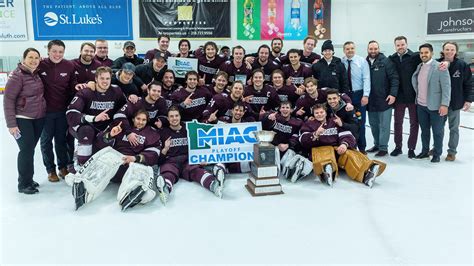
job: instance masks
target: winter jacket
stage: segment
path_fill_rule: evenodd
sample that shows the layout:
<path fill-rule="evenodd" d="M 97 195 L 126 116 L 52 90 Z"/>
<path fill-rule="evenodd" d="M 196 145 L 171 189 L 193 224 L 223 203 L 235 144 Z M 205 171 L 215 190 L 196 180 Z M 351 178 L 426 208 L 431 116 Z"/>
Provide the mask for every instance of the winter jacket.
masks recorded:
<path fill-rule="evenodd" d="M 39 70 L 37 68 L 32 74 L 31 71 L 21 64 L 19 64 L 17 68 L 10 73 L 6 86 L 4 97 L 4 113 L 8 129 L 9 128 L 17 127 L 16 116 L 22 116 L 34 119 L 36 119 L 44 117 L 46 112 L 46 102 L 44 96 L 44 88 L 43 83 L 38 74 Z"/>
<path fill-rule="evenodd" d="M 450 63 L 449 68 L 450 77 L 451 83 L 451 98 L 449 106 L 452 110 L 458 110 L 462 108 L 465 102 L 474 102 L 474 89 L 471 82 L 472 76 L 471 71 L 469 65 L 462 60 L 455 58 L 453 62 Z M 444 60 L 443 58 L 437 60 L 440 62 Z"/>
<path fill-rule="evenodd" d="M 346 69 L 340 58 L 334 56 L 329 66 L 325 58 L 323 58 L 316 63 L 312 65 L 312 71 L 313 77 L 318 80 L 318 88 L 333 88 L 338 89 L 340 93 L 348 93 L 349 91 L 348 79 Z"/>
<path fill-rule="evenodd" d="M 397 97 L 399 85 L 399 77 L 394 65 L 393 62 L 382 53 L 380 53 L 375 59 L 373 63 L 370 62 L 369 57 L 366 57 L 370 67 L 371 87 L 371 92 L 369 96 L 369 102 L 367 108 L 368 112 L 381 112 L 385 111 L 393 106 L 388 105 L 386 99 L 389 95 Z"/>
<path fill-rule="evenodd" d="M 394 64 L 398 74 L 399 78 L 399 87 L 397 96 L 396 103 L 415 103 L 415 99 L 416 95 L 413 87 L 411 78 L 417 67 L 421 63 L 421 59 L 418 52 L 415 53 L 408 49 L 408 50 L 402 57 L 402 62 L 401 62 L 397 52 L 388 57 Z"/>

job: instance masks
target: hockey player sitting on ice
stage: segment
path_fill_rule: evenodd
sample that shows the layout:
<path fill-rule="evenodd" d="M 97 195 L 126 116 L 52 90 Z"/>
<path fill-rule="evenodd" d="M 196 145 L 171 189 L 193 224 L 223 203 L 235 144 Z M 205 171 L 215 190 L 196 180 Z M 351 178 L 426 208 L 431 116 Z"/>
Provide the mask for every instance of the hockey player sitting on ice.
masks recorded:
<path fill-rule="evenodd" d="M 205 170 L 202 165 L 189 165 L 188 160 L 188 145 L 187 132 L 185 124 L 181 122 L 181 115 L 178 106 L 171 106 L 168 111 L 169 127 L 165 127 L 160 130 L 161 141 L 164 145 L 159 159 L 160 169 L 160 174 L 157 179 L 156 183 L 161 201 L 165 205 L 173 186 L 177 182 L 180 177 L 191 182 L 193 181 L 208 189 L 218 197 L 222 199 L 224 184 L 224 169 L 220 167 L 215 167 L 212 174 Z"/>
<path fill-rule="evenodd" d="M 182 118 L 183 121 L 190 121 L 194 119 L 201 120 L 204 111 L 209 101 L 211 100 L 212 96 L 208 89 L 204 87 L 198 86 L 198 73 L 192 70 L 186 73 L 185 77 L 186 81 L 186 87 L 177 89 L 170 95 L 170 99 L 171 99 L 174 105 L 177 105 L 181 108 Z"/>
<path fill-rule="evenodd" d="M 237 81 L 232 84 L 230 91 L 230 94 L 224 93 L 214 95 L 203 114 L 203 118 L 202 121 L 206 123 L 217 123 L 218 119 L 225 116 L 229 119 L 233 118 L 232 117 L 232 110 L 236 102 L 241 102 L 244 88 L 242 81 Z M 246 119 L 252 116 L 250 106 L 248 103 L 243 103 L 244 106 L 245 116 Z M 254 119 L 250 121 L 256 121 Z"/>
<path fill-rule="evenodd" d="M 295 116 L 305 121 L 310 117 L 311 117 L 312 113 L 311 107 L 317 104 L 325 103 L 327 99 L 325 88 L 321 89 L 318 89 L 318 82 L 314 77 L 309 77 L 304 80 L 304 85 L 306 89 L 306 93 L 299 98 L 296 102 L 294 113 Z M 349 111 L 354 109 L 350 98 L 347 94 L 342 94 L 341 97 L 346 103 L 345 109 Z"/>
<path fill-rule="evenodd" d="M 218 118 L 218 123 L 236 123 L 255 122 L 254 118 L 251 116 L 245 116 L 247 103 L 240 101 L 235 102 L 231 111 L 231 116 L 222 116 Z M 233 163 L 228 163 L 224 165 L 218 164 L 214 167 L 224 167 L 228 173 L 243 173 L 250 172 L 250 166 L 249 162 L 237 162 Z M 238 80 L 236 83 L 240 83 Z"/>
<path fill-rule="evenodd" d="M 95 90 L 85 89 L 78 91 L 68 107 L 66 114 L 69 127 L 69 133 L 78 140 L 77 155 L 78 163 L 81 165 L 85 163 L 93 153 L 93 144 L 97 133 L 107 128 L 110 123 L 113 116 L 126 102 L 125 96 L 119 87 L 115 85 L 111 85 L 112 70 L 108 67 L 100 67 L 96 69 Z"/>
<path fill-rule="evenodd" d="M 314 171 L 316 175 L 320 176 L 322 182 L 332 186 L 335 177 L 338 173 L 338 167 L 345 170 L 348 176 L 352 179 L 365 184 L 371 188 L 376 176 L 380 175 L 384 170 L 387 164 L 376 160 L 370 160 L 364 155 L 358 151 L 354 150 L 356 142 L 354 136 L 347 130 L 343 129 L 337 125 L 333 118 L 327 118 L 326 107 L 322 104 L 316 104 L 313 108 L 313 114 L 315 119 L 307 121 L 302 127 L 299 141 L 304 148 L 312 148 L 312 159 Z"/>
<path fill-rule="evenodd" d="M 275 89 L 269 85 L 264 85 L 264 74 L 263 70 L 259 69 L 255 69 L 252 74 L 251 80 L 252 84 L 245 87 L 244 92 L 244 101 L 250 104 L 250 106 L 254 114 L 256 120 L 258 120 L 259 113 L 263 110 L 266 111 L 273 110 L 279 106 L 280 101 Z"/>
<path fill-rule="evenodd" d="M 104 147 L 91 157 L 76 174 L 70 174 L 66 176 L 66 180 L 73 188 L 72 192 L 75 199 L 76 210 L 83 205 L 90 202 L 99 196 L 106 187 L 111 179 L 121 182 L 118 193 L 117 198 L 123 210 L 134 206 L 139 203 L 143 204 L 150 201 L 155 197 L 157 188 L 152 166 L 157 164 L 160 155 L 161 141 L 156 129 L 146 125 L 148 121 L 148 112 L 145 110 L 139 110 L 133 118 L 133 126 L 130 130 L 138 136 L 138 145 L 132 145 L 127 138 L 121 122 L 116 126 L 105 130 L 98 134 L 96 144 L 99 148 Z"/>
<path fill-rule="evenodd" d="M 298 139 L 300 129 L 303 123 L 301 119 L 291 117 L 292 110 L 292 104 L 288 101 L 282 101 L 280 105 L 278 113 L 272 111 L 261 114 L 260 120 L 262 123 L 263 130 L 271 130 L 276 133 L 271 144 L 275 145 L 275 157 L 276 163 L 280 168 L 280 176 L 290 179 L 293 183 L 301 178 L 310 174 L 312 170 L 312 163 L 306 158 L 294 152 L 301 150 Z"/>

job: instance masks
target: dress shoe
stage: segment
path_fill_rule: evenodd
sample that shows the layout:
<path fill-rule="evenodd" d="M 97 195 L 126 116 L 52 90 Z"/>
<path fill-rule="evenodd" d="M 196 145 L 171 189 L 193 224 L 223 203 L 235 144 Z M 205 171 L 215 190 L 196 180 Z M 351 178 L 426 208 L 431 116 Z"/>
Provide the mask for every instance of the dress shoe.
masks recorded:
<path fill-rule="evenodd" d="M 433 156 L 434 152 L 434 149 L 430 149 L 428 153 L 429 156 Z"/>
<path fill-rule="evenodd" d="M 455 161 L 456 157 L 454 154 L 448 154 L 445 160 L 446 161 Z"/>
<path fill-rule="evenodd" d="M 411 148 L 408 152 L 408 158 L 413 159 L 416 157 L 414 150 L 411 150 Z"/>
<path fill-rule="evenodd" d="M 400 147 L 396 147 L 390 154 L 390 156 L 397 156 L 401 154 L 402 154 L 402 149 Z"/>
<path fill-rule="evenodd" d="M 24 188 L 18 189 L 19 193 L 30 194 L 34 194 L 39 192 L 40 191 L 36 188 L 35 188 L 31 185 L 29 186 Z"/>
<path fill-rule="evenodd" d="M 439 163 L 440 161 L 440 156 L 433 155 L 432 159 L 431 160 L 432 163 Z"/>
<path fill-rule="evenodd" d="M 387 155 L 389 153 L 387 151 L 383 151 L 382 150 L 378 151 L 375 155 L 375 157 L 383 157 Z"/>
<path fill-rule="evenodd" d="M 419 159 L 429 159 L 429 155 L 428 152 L 423 152 L 419 154 L 414 158 Z"/>
<path fill-rule="evenodd" d="M 59 181 L 59 177 L 57 176 L 56 171 L 54 171 L 49 173 L 48 174 L 48 180 L 51 182 L 57 182 Z"/>
<path fill-rule="evenodd" d="M 379 150 L 379 148 L 375 146 L 373 146 L 373 147 L 365 151 L 369 152 L 367 153 L 378 152 Z"/>
<path fill-rule="evenodd" d="M 359 150 L 359 152 L 365 155 L 367 155 L 367 152 L 364 150 Z"/>
<path fill-rule="evenodd" d="M 58 177 L 61 177 L 59 178 L 64 179 L 67 174 L 69 174 L 68 170 L 66 168 L 62 168 L 59 170 L 59 174 Z"/>
<path fill-rule="evenodd" d="M 35 188 L 38 188 L 40 186 L 39 183 L 38 183 L 34 181 L 33 180 L 31 185 Z"/>

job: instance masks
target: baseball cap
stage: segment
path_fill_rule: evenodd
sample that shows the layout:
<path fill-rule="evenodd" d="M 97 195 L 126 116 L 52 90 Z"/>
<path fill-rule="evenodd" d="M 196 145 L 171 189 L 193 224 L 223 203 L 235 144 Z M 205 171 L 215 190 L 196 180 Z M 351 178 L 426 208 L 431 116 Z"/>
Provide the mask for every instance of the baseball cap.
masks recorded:
<path fill-rule="evenodd" d="M 123 46 L 124 49 L 128 47 L 132 47 L 134 48 L 136 47 L 134 43 L 135 42 L 130 41 L 126 41 Z"/>
<path fill-rule="evenodd" d="M 135 65 L 131 64 L 133 63 L 128 62 L 124 64 L 123 63 L 122 70 L 122 71 L 135 73 L 135 69 L 136 69 Z"/>

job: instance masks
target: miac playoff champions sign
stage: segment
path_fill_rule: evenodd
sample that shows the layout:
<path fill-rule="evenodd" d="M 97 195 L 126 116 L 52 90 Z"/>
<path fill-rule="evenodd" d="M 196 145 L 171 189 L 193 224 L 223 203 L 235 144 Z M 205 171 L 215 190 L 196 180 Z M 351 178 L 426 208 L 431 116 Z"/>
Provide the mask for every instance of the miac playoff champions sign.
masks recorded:
<path fill-rule="evenodd" d="M 200 123 L 195 121 L 186 123 L 189 143 L 188 147 L 189 155 L 189 164 L 199 164 L 203 162 L 212 164 L 217 163 L 225 163 L 253 161 L 254 157 L 253 150 L 253 144 L 259 143 L 254 134 L 262 129 L 261 122 L 243 123 L 219 124 L 213 125 Z"/>

